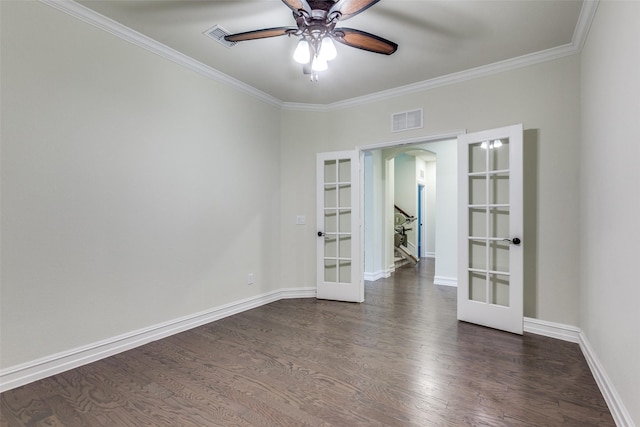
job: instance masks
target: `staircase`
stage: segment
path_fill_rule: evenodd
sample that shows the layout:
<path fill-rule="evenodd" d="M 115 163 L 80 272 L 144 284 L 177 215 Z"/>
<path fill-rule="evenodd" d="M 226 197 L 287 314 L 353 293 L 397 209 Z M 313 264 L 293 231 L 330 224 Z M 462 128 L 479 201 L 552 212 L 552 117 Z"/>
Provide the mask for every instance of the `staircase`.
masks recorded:
<path fill-rule="evenodd" d="M 395 224 L 394 247 L 395 263 L 395 267 L 399 268 L 406 265 L 416 265 L 420 260 L 411 252 L 407 246 L 407 238 L 406 231 L 411 230 L 410 228 L 406 228 L 407 225 L 415 221 L 416 217 L 411 216 L 397 206 L 394 206 L 396 212 L 394 220 Z"/>
<path fill-rule="evenodd" d="M 402 245 L 400 245 L 395 247 L 395 265 L 396 269 L 402 267 L 406 265 L 410 265 L 415 266 L 419 261 L 419 259 L 409 251 L 407 247 Z"/>

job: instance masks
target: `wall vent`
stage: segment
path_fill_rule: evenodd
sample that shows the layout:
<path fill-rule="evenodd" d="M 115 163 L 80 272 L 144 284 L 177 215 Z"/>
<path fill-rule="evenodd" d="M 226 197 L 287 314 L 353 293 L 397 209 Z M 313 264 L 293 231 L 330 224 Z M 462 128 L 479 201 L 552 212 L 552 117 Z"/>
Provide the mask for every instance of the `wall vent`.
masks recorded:
<path fill-rule="evenodd" d="M 396 132 L 414 129 L 423 128 L 423 110 L 421 109 L 414 110 L 396 113 L 392 114 L 392 132 Z"/>
<path fill-rule="evenodd" d="M 237 42 L 229 42 L 223 38 L 231 33 L 218 25 L 215 26 L 205 31 L 203 34 L 216 41 L 226 47 L 230 48 L 237 44 Z"/>

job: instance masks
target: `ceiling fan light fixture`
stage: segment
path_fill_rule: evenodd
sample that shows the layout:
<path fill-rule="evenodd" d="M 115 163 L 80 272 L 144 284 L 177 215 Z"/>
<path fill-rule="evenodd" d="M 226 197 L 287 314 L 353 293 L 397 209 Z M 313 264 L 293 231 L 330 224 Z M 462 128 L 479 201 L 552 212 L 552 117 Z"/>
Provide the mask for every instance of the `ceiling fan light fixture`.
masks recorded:
<path fill-rule="evenodd" d="M 301 64 L 308 64 L 311 58 L 309 42 L 304 39 L 300 39 L 295 50 L 293 55 L 293 59 L 297 62 Z"/>
<path fill-rule="evenodd" d="M 297 27 L 275 27 L 224 35 L 224 40 L 231 43 L 282 36 L 295 36 L 298 40 L 293 56 L 294 60 L 303 65 L 303 74 L 307 75 L 311 74 L 311 81 L 317 81 L 318 73 L 328 69 L 327 61 L 337 58 L 337 51 L 334 42 L 337 41 L 348 46 L 380 54 L 390 55 L 397 50 L 397 44 L 376 35 L 355 29 L 342 27 L 336 28 L 338 22 L 352 17 L 374 5 L 381 0 L 282 0 L 292 11 Z"/>
<path fill-rule="evenodd" d="M 312 66 L 312 70 L 318 72 L 320 71 L 324 71 L 328 69 L 328 65 L 327 61 L 323 58 L 319 56 L 315 56 L 313 60 Z"/>
<path fill-rule="evenodd" d="M 326 61 L 331 61 L 337 57 L 337 51 L 334 43 L 330 36 L 327 36 L 322 39 L 319 55 Z"/>

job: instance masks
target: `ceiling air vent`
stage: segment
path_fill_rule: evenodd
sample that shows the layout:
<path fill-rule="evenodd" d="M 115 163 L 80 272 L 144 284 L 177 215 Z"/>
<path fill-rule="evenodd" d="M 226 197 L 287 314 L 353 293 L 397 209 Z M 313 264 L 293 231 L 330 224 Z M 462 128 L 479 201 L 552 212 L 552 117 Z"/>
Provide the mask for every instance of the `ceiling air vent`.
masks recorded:
<path fill-rule="evenodd" d="M 202 33 L 207 36 L 228 48 L 232 47 L 238 43 L 236 42 L 229 42 L 223 38 L 231 33 L 218 25 L 215 26 Z"/>
<path fill-rule="evenodd" d="M 421 109 L 414 110 L 392 114 L 392 132 L 396 132 L 414 129 L 423 128 L 423 110 Z"/>

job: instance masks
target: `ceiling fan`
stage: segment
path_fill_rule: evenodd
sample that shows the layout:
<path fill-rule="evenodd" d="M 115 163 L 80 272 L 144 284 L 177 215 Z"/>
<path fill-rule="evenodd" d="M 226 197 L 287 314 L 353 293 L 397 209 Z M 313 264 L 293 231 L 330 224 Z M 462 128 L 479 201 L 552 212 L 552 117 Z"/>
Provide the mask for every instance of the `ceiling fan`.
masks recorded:
<path fill-rule="evenodd" d="M 299 41 L 293 56 L 295 60 L 303 65 L 303 73 L 311 75 L 312 80 L 318 80 L 318 72 L 328 68 L 327 62 L 335 58 L 337 54 L 333 40 L 349 46 L 376 53 L 390 55 L 397 50 L 397 44 L 378 36 L 360 30 L 342 27 L 336 28 L 337 23 L 350 18 L 369 8 L 381 0 L 281 0 L 292 10 L 297 27 L 277 27 L 257 30 L 228 35 L 223 38 L 230 42 L 236 42 L 281 36 L 285 35 L 299 37 Z"/>

